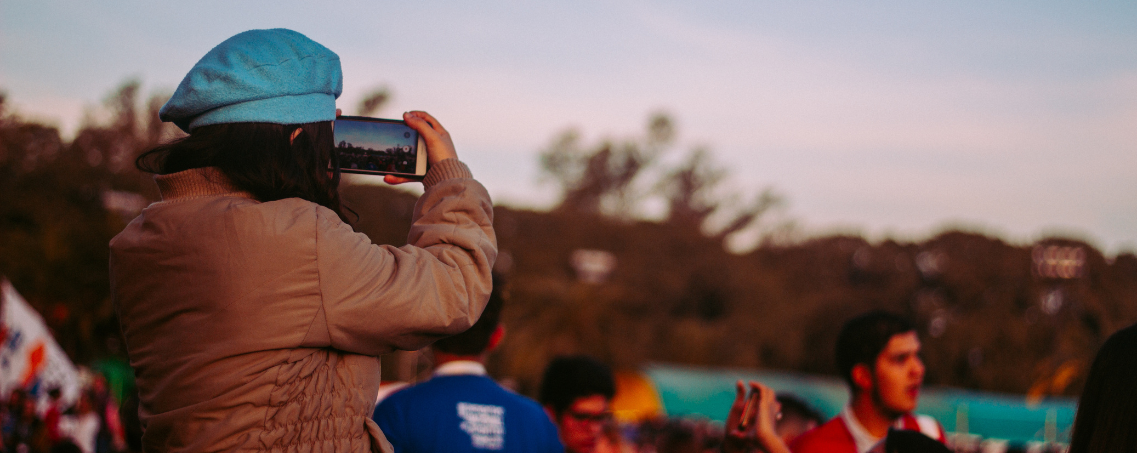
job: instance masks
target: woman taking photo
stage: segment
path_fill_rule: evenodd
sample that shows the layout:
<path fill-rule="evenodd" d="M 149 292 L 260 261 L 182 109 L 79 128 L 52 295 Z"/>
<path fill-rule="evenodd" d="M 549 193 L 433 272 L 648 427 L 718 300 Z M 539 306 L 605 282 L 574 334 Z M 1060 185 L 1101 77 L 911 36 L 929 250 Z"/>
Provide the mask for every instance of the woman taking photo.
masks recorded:
<path fill-rule="evenodd" d="M 111 289 L 138 387 L 145 451 L 390 451 L 390 446 L 370 418 L 380 378 L 379 356 L 397 349 L 416 350 L 439 338 L 464 331 L 478 319 L 491 289 L 490 271 L 497 252 L 489 195 L 457 158 L 450 136 L 434 117 L 420 111 L 403 114 L 407 124 L 422 135 L 429 151 L 429 165 L 406 247 L 378 246 L 349 226 L 338 195 L 339 172 L 333 155 L 332 122 L 336 116 L 335 101 L 342 89 L 339 57 L 295 31 L 279 29 L 242 32 L 215 47 L 191 69 L 159 115 L 190 134 L 184 138 L 158 147 L 137 159 L 140 170 L 153 172 L 163 199 L 149 206 L 111 241 Z M 407 182 L 388 175 L 387 183 Z"/>

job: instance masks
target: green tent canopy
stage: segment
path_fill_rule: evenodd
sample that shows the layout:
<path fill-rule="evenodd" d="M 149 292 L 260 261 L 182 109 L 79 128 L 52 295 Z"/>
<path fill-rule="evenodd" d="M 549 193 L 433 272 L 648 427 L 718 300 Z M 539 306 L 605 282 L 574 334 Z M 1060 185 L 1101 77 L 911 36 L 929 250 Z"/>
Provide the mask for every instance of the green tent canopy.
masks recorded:
<path fill-rule="evenodd" d="M 738 379 L 759 381 L 780 393 L 792 393 L 808 403 L 827 417 L 836 416 L 847 403 L 849 396 L 846 384 L 838 378 L 799 373 L 744 369 L 727 369 L 654 364 L 643 370 L 658 391 L 666 413 L 674 417 L 700 417 L 723 422 L 735 395 L 734 384 Z M 1036 404 L 1028 404 L 1024 395 L 983 392 L 941 387 L 925 387 L 916 412 L 935 417 L 949 433 L 973 434 L 985 438 L 1002 439 L 1014 442 L 1043 441 L 1068 442 L 1077 404 L 1075 398 L 1050 398 Z"/>

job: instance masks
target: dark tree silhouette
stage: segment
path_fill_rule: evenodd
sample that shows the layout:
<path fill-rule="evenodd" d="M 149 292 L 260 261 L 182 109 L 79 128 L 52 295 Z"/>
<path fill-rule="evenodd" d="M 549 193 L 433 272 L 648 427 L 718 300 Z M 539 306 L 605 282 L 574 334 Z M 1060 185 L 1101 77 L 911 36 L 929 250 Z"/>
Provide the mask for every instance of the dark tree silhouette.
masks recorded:
<path fill-rule="evenodd" d="M 378 112 L 390 101 L 391 95 L 390 89 L 384 86 L 375 88 L 368 92 L 358 104 L 357 111 L 359 116 L 373 116 Z"/>
<path fill-rule="evenodd" d="M 543 171 L 561 187 L 562 197 L 558 210 L 591 216 L 606 215 L 624 218 L 633 212 L 632 207 L 645 196 L 632 185 L 672 141 L 674 136 L 674 127 L 669 117 L 661 113 L 655 115 L 649 120 L 646 137 L 619 142 L 606 140 L 592 147 L 581 147 L 579 132 L 571 130 L 561 133 L 548 148 L 541 153 L 540 160 Z"/>

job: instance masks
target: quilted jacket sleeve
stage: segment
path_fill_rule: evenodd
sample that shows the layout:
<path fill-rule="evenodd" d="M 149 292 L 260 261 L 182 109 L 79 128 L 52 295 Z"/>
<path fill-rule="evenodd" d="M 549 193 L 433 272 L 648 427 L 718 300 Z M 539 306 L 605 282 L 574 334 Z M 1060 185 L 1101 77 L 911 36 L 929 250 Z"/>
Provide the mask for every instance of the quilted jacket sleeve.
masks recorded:
<path fill-rule="evenodd" d="M 416 203 L 407 245 L 402 247 L 374 245 L 365 235 L 355 232 L 330 210 L 319 208 L 317 215 L 317 254 L 322 302 L 308 339 L 326 336 L 333 348 L 359 354 L 378 355 L 396 349 L 413 350 L 421 348 L 440 338 L 464 331 L 479 318 L 491 289 L 491 270 L 497 251 L 491 200 L 485 188 L 472 178 L 468 168 L 456 159 L 449 159 L 432 166 L 424 182 L 425 192 Z"/>

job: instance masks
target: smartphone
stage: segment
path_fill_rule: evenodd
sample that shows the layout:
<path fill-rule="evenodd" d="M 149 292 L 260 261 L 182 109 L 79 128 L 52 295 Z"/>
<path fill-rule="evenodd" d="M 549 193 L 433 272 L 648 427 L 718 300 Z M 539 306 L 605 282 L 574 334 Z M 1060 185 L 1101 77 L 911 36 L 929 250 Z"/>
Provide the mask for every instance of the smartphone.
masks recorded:
<path fill-rule="evenodd" d="M 739 421 L 738 428 L 744 430 L 749 427 L 749 419 L 754 411 L 758 410 L 758 404 L 760 396 L 759 392 L 755 391 L 751 391 L 743 410 L 741 417 Z"/>
<path fill-rule="evenodd" d="M 403 177 L 420 179 L 425 176 L 427 168 L 427 149 L 420 134 L 400 120 L 350 116 L 340 116 L 334 122 L 334 149 L 341 172 L 380 175 L 392 174 Z"/>

